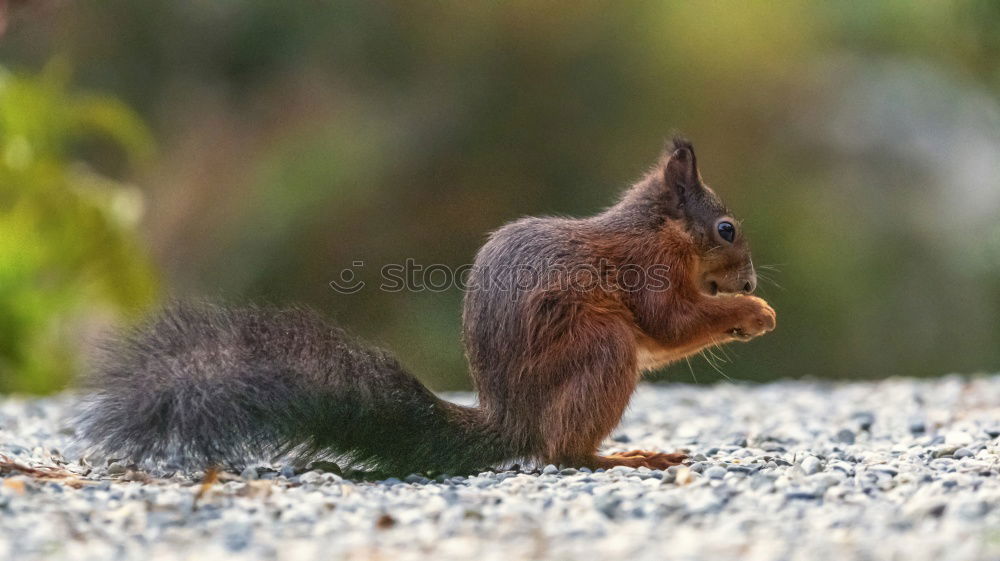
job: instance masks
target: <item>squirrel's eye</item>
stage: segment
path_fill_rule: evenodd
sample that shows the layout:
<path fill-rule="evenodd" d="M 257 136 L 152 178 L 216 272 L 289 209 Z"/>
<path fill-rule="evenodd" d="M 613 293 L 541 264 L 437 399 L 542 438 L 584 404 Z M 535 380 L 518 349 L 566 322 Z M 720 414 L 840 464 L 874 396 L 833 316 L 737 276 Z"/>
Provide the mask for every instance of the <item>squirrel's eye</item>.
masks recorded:
<path fill-rule="evenodd" d="M 717 224 L 717 228 L 719 235 L 725 240 L 730 243 L 734 241 L 736 232 L 735 227 L 731 222 L 727 221 L 723 221 Z"/>

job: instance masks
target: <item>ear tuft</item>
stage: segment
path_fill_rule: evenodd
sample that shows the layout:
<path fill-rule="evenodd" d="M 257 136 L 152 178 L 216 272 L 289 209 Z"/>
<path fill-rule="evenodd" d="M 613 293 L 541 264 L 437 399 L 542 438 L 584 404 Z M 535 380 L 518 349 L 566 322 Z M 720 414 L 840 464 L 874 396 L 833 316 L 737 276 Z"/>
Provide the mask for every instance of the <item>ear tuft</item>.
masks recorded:
<path fill-rule="evenodd" d="M 664 179 L 668 188 L 676 189 L 680 192 L 693 188 L 699 184 L 700 180 L 694 149 L 690 141 L 682 137 L 676 136 L 667 143 L 665 152 Z"/>
<path fill-rule="evenodd" d="M 666 154 L 672 157 L 677 156 L 682 159 L 689 155 L 692 157 L 694 156 L 694 149 L 692 143 L 687 139 L 681 136 L 675 136 L 667 142 L 665 150 Z M 684 155 L 678 154 L 684 151 Z"/>

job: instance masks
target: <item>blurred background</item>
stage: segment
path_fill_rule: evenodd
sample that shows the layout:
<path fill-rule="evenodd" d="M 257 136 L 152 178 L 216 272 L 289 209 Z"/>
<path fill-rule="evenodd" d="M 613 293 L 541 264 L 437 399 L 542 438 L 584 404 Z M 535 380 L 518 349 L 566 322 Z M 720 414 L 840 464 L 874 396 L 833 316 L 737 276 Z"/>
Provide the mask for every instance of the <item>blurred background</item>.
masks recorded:
<path fill-rule="evenodd" d="M 787 377 L 868 378 L 996 371 L 1000 363 L 1000 5 L 990 1 L 924 2 L 457 2 L 180 0 L 4 0 L 0 41 L 0 392 L 48 393 L 69 385 L 98 337 L 112 326 L 131 323 L 169 296 L 206 296 L 230 301 L 303 302 L 315 306 L 361 335 L 393 349 L 416 374 L 436 390 L 469 388 L 460 339 L 461 291 L 335 293 L 327 284 L 360 259 L 359 277 L 377 285 L 380 266 L 406 260 L 455 266 L 469 262 L 489 231 L 523 215 L 587 215 L 601 210 L 656 160 L 665 138 L 679 130 L 695 142 L 703 175 L 744 221 L 758 264 L 769 265 L 760 292 L 779 311 L 779 330 L 751 344 L 729 346 L 717 369 L 701 359 L 669 368 L 656 378 L 678 381 L 761 381 Z"/>

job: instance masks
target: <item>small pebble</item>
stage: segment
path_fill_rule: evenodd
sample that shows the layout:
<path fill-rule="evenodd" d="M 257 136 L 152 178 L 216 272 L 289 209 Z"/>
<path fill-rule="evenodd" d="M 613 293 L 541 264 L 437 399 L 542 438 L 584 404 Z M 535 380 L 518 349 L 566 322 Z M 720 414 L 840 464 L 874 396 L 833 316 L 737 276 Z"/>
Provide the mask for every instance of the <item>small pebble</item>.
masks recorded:
<path fill-rule="evenodd" d="M 836 433 L 836 440 L 843 443 L 848 444 L 854 444 L 856 439 L 854 432 L 848 429 L 842 429 Z"/>
<path fill-rule="evenodd" d="M 807 456 L 801 463 L 801 467 L 803 471 L 806 475 L 811 475 L 817 473 L 821 470 L 822 466 L 821 461 L 817 458 L 813 456 Z"/>
<path fill-rule="evenodd" d="M 727 471 L 724 467 L 720 466 L 713 466 L 705 470 L 703 474 L 710 479 L 722 479 L 726 475 Z"/>
<path fill-rule="evenodd" d="M 933 457 L 938 458 L 951 457 L 960 447 L 956 445 L 944 445 L 939 447 L 933 451 Z"/>
<path fill-rule="evenodd" d="M 309 471 L 299 476 L 299 480 L 304 484 L 316 484 L 321 483 L 325 480 L 324 473 L 318 471 L 312 470 L 314 471 Z"/>
<path fill-rule="evenodd" d="M 407 476 L 404 480 L 404 482 L 414 484 L 424 484 L 429 483 L 429 479 L 423 475 L 414 473 Z"/>
<path fill-rule="evenodd" d="M 972 443 L 974 439 L 968 432 L 962 431 L 950 431 L 945 434 L 945 444 L 951 446 L 963 447 Z"/>
<path fill-rule="evenodd" d="M 875 421 L 875 417 L 873 413 L 869 412 L 857 412 L 852 417 L 857 424 L 860 431 L 870 431 Z"/>

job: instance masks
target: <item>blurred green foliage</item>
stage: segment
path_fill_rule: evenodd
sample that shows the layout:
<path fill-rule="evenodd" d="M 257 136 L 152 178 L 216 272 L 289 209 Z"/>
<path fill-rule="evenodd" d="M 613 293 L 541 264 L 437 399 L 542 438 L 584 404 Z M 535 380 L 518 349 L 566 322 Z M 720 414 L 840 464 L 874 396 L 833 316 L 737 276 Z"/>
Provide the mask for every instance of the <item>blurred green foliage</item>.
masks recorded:
<path fill-rule="evenodd" d="M 994 370 L 1000 365 L 1000 57 L 1000 4 L 991 1 L 831 3 L 813 2 L 395 2 L 348 0 L 333 2 L 84 0 L 68 3 L 37 0 L 15 14 L 0 49 L 5 64 L 34 73 L 57 52 L 71 59 L 79 86 L 112 93 L 136 108 L 157 135 L 161 155 L 139 181 L 149 207 L 139 231 L 172 293 L 313 304 L 364 336 L 386 344 L 437 390 L 468 387 L 459 338 L 461 295 L 458 291 L 336 294 L 327 285 L 356 260 L 363 260 L 362 278 L 377 285 L 380 266 L 406 260 L 456 266 L 469 262 L 489 231 L 518 216 L 598 212 L 655 160 L 665 136 L 678 129 L 694 140 L 703 174 L 744 221 L 758 264 L 769 265 L 761 290 L 779 312 L 778 331 L 749 345 L 732 345 L 721 371 L 735 380 L 765 380 L 784 377 L 872 377 Z M 94 253 L 89 226 L 66 221 L 66 250 L 145 270 L 145 261 Z M 4 294 L 0 307 L 26 307 L 17 325 L 55 341 L 45 306 Z M 668 369 L 670 379 L 713 381 L 722 376 L 701 360 Z M 92 287 L 96 273 L 82 274 L 65 263 L 64 282 Z M 145 300 L 147 281 L 137 281 L 134 298 L 114 297 L 121 307 Z M 102 177 L 127 177 L 104 153 Z M 27 198 L 45 182 L 33 181 L 7 190 Z M 71 198 L 51 203 L 70 214 Z"/>
<path fill-rule="evenodd" d="M 156 280 L 134 233 L 142 194 L 101 172 L 93 164 L 123 158 L 131 162 L 149 158 L 152 139 L 136 115 L 112 97 L 74 94 L 67 89 L 70 76 L 67 65 L 58 59 L 36 76 L 14 75 L 0 67 L 0 391 L 46 392 L 62 387 L 77 369 L 78 335 L 103 309 L 136 310 L 150 303 L 155 293 Z"/>

